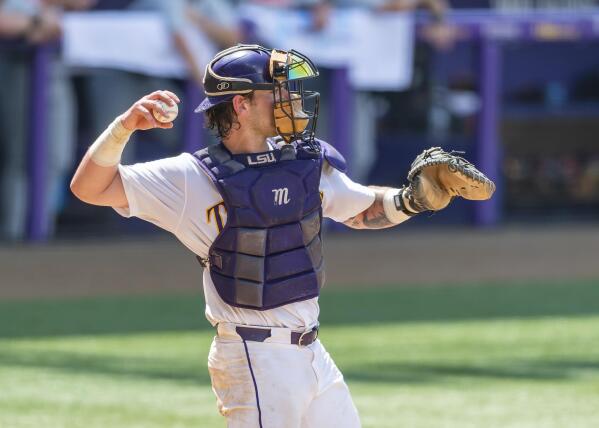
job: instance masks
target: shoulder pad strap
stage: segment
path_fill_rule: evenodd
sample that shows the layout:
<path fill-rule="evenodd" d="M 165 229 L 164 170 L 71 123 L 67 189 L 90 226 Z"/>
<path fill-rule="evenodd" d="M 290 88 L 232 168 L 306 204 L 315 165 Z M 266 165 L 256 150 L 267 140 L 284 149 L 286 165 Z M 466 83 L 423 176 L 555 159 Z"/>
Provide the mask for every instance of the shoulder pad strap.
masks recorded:
<path fill-rule="evenodd" d="M 208 149 L 207 147 L 199 150 L 192 154 L 197 158 L 200 159 L 206 158 L 205 157 L 209 156 Z"/>
<path fill-rule="evenodd" d="M 209 153 L 208 148 L 203 148 L 203 149 L 196 151 L 193 155 L 197 160 L 200 167 L 210 178 L 213 182 L 217 182 L 217 178 L 212 170 L 213 163 L 210 157 Z"/>
<path fill-rule="evenodd" d="M 321 140 L 317 140 L 321 147 L 321 152 L 325 160 L 334 168 L 342 172 L 347 172 L 347 164 L 345 159 L 341 153 L 331 145 L 326 142 Z"/>
<path fill-rule="evenodd" d="M 230 153 L 219 143 L 200 150 L 194 153 L 194 155 L 199 161 L 200 165 L 209 175 L 214 181 L 227 176 L 232 175 L 246 168 L 242 163 L 241 163 L 233 159 Z"/>
<path fill-rule="evenodd" d="M 218 163 L 223 163 L 231 159 L 231 156 L 227 150 L 223 147 L 221 143 L 207 147 L 210 157 Z"/>

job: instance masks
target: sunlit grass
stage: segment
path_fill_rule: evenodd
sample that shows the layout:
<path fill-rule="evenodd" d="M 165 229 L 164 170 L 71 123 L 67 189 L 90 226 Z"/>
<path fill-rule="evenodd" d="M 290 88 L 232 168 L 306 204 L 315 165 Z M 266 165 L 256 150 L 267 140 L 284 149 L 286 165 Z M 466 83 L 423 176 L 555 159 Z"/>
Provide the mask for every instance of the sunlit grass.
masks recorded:
<path fill-rule="evenodd" d="M 365 427 L 593 427 L 599 425 L 599 285 L 590 282 L 573 284 L 518 284 L 510 286 L 403 287 L 369 291 L 357 290 L 324 293 L 321 339 L 345 375 Z M 201 296 L 175 295 L 36 302 L 18 301 L 0 302 L 0 427 L 225 427 L 224 420 L 218 415 L 207 372 L 206 359 L 213 332 L 203 319 Z"/>

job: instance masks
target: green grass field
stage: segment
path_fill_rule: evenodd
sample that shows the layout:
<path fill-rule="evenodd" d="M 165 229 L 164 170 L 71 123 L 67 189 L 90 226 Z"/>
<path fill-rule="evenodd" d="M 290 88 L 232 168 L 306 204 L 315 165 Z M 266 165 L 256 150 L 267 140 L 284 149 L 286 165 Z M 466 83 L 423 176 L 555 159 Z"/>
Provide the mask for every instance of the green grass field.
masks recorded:
<path fill-rule="evenodd" d="M 365 427 L 599 427 L 599 281 L 573 283 L 410 287 L 342 291 L 326 290 L 322 298 L 321 338 L 347 379 Z M 224 420 L 218 415 L 207 372 L 206 357 L 213 333 L 203 317 L 203 301 L 201 295 L 122 297 L 53 301 L 0 301 L 0 428 L 24 427 L 224 427 Z"/>

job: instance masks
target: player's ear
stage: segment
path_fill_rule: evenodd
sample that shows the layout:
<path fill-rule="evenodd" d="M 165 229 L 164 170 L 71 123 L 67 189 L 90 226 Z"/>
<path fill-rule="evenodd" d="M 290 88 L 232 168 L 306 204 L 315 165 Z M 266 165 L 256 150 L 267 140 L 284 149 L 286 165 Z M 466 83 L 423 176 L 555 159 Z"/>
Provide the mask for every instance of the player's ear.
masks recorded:
<path fill-rule="evenodd" d="M 238 116 L 243 113 L 246 112 L 249 106 L 249 100 L 245 97 L 241 95 L 235 95 L 232 100 L 233 107 L 235 112 Z"/>

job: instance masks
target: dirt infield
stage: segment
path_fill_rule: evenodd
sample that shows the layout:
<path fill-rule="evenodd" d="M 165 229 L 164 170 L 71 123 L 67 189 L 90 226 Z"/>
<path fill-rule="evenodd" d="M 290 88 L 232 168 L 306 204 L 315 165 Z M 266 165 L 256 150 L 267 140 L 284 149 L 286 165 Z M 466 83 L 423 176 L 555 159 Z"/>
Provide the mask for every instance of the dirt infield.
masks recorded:
<path fill-rule="evenodd" d="M 587 227 L 535 228 L 509 228 L 485 231 L 461 230 L 402 230 L 340 234 L 328 234 L 325 240 L 328 286 L 335 287 L 353 285 L 374 286 L 388 284 L 433 284 L 471 282 L 495 282 L 529 280 L 584 279 L 599 279 L 599 226 Z M 128 241 L 57 243 L 38 246 L 0 246 L 0 298 L 17 298 L 114 294 L 201 290 L 201 269 L 192 254 L 172 238 L 162 236 Z"/>

